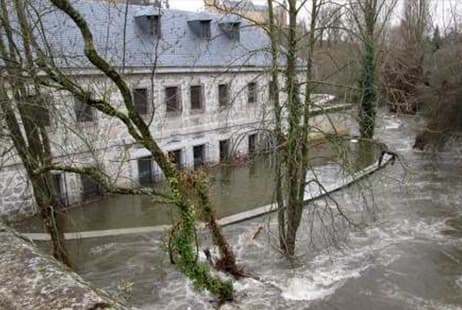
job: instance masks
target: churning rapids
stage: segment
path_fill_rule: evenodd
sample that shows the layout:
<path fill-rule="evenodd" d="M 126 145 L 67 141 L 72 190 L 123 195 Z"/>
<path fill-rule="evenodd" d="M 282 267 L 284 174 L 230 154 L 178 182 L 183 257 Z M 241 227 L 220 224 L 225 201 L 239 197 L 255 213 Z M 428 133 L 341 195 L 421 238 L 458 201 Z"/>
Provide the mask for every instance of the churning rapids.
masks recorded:
<path fill-rule="evenodd" d="M 412 150 L 414 131 L 408 120 L 383 115 L 378 135 L 392 150 L 400 154 L 407 169 L 397 163 L 378 172 L 354 186 L 337 193 L 333 196 L 342 208 L 355 222 L 362 223 L 360 227 L 347 226 L 337 215 L 333 203 L 324 200 L 306 207 L 298 244 L 300 255 L 293 266 L 277 253 L 275 216 L 267 216 L 227 227 L 224 230 L 233 246 L 239 262 L 249 272 L 257 276 L 261 281 L 249 278 L 235 282 L 236 300 L 223 308 L 234 309 L 435 309 L 462 309 L 462 172 L 462 155 L 454 149 L 444 151 L 437 156 Z M 162 245 L 163 234 L 148 234 L 109 237 L 71 241 L 80 274 L 95 285 L 113 291 L 126 296 L 131 304 L 142 309 L 211 309 L 216 307 L 209 295 L 195 291 L 187 280 L 171 266 Z M 330 222 L 323 226 L 319 223 L 321 218 L 338 223 L 333 230 Z M 211 239 L 204 234 L 201 241 L 207 245 Z M 260 226 L 262 232 L 252 238 Z"/>

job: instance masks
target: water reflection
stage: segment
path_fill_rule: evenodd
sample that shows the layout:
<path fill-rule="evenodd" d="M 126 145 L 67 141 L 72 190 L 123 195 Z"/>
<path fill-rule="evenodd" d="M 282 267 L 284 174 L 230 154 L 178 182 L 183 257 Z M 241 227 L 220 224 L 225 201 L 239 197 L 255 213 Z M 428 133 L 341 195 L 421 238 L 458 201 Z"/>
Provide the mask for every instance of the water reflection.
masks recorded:
<path fill-rule="evenodd" d="M 274 178 L 274 158 L 269 155 L 254 156 L 250 162 L 237 164 L 227 164 L 209 168 L 211 183 L 210 193 L 212 202 L 218 218 L 263 206 L 273 201 Z M 60 220 L 63 224 L 67 232 L 101 230 L 170 224 L 175 220 L 175 208 L 169 205 L 153 204 L 149 198 L 144 196 L 133 196 L 115 195 L 81 206 L 74 207 L 62 212 Z M 341 145 L 317 145 L 313 150 L 311 163 L 314 167 L 330 164 L 350 166 L 355 170 L 360 168 L 369 163 L 349 150 L 351 144 L 347 142 Z M 17 225 L 17 230 L 25 232 L 38 232 L 43 231 L 39 218 L 33 218 Z M 345 150 L 341 156 L 335 156 L 335 149 L 340 147 Z M 361 163 L 352 166 L 352 161 Z"/>

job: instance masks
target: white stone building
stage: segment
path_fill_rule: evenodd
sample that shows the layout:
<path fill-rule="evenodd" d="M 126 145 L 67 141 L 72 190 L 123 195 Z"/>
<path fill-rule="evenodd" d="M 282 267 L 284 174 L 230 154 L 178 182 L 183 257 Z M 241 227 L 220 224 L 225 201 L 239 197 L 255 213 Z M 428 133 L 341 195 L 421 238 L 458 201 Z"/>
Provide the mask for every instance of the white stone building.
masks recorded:
<path fill-rule="evenodd" d="M 211 165 L 232 154 L 247 154 L 256 148 L 256 131 L 265 119 L 268 85 L 266 71 L 271 61 L 267 52 L 268 40 L 261 30 L 251 27 L 234 17 L 160 9 L 149 6 L 129 5 L 126 13 L 124 4 L 119 5 L 82 1 L 77 1 L 76 6 L 86 18 L 93 32 L 99 52 L 115 66 L 125 70 L 125 78 L 132 87 L 134 99 L 139 110 L 148 121 L 152 119 L 150 127 L 154 136 L 165 152 L 170 152 L 182 168 L 190 168 L 207 163 Z M 68 94 L 53 92 L 48 117 L 50 121 L 49 131 L 56 160 L 71 163 L 97 163 L 120 184 L 134 186 L 158 180 L 160 173 L 155 163 L 148 159 L 148 151 L 135 145 L 122 124 L 82 105 Z M 120 108 L 122 98 L 106 78 L 88 63 L 83 55 L 83 43 L 78 30 L 67 17 L 53 9 L 43 17 L 48 42 L 52 47 L 52 55 L 68 74 L 97 96 L 110 97 L 111 103 Z M 17 157 L 13 156 L 3 162 L 0 174 L 0 214 L 32 213 L 32 198 L 22 166 Z M 87 178 L 68 173 L 56 173 L 56 181 L 66 204 L 76 203 L 95 194 L 99 190 Z M 44 11 L 50 8 L 40 7 Z"/>
<path fill-rule="evenodd" d="M 269 89 L 269 71 L 271 59 L 268 49 L 270 42 L 264 32 L 235 17 L 212 14 L 159 9 L 149 6 L 127 5 L 115 5 L 102 2 L 76 1 L 75 5 L 89 23 L 99 52 L 114 66 L 118 68 L 132 88 L 135 104 L 149 124 L 154 137 L 165 152 L 170 152 L 180 167 L 191 168 L 206 164 L 213 164 L 230 155 L 245 155 L 258 150 L 258 128 L 267 127 L 271 119 L 271 107 Z M 161 175 L 156 165 L 149 157 L 148 151 L 134 144 L 123 124 L 81 104 L 68 94 L 50 90 L 49 121 L 49 133 L 55 161 L 75 164 L 90 163 L 99 165 L 118 185 L 137 186 L 157 181 Z M 83 42 L 77 28 L 64 14 L 48 7 L 40 7 L 45 13 L 42 19 L 45 27 L 47 44 L 51 47 L 50 55 L 60 67 L 80 85 L 96 97 L 103 96 L 123 112 L 120 95 L 112 84 L 86 60 L 83 54 Z M 16 156 L 9 156 L 0 165 L 0 216 L 6 218 L 34 213 L 32 196 L 21 164 Z M 88 178 L 69 173 L 56 173 L 55 180 L 65 204 L 74 204 L 97 195 L 100 189 Z"/>

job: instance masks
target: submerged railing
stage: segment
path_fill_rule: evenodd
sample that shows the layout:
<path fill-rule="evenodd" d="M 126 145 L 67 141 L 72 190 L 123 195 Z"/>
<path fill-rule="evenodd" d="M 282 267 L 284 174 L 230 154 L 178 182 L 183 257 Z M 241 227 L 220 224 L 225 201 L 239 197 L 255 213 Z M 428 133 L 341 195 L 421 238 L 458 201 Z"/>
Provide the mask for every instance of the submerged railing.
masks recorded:
<path fill-rule="evenodd" d="M 372 164 L 358 171 L 351 174 L 339 181 L 319 189 L 319 193 L 305 192 L 305 204 L 312 201 L 326 196 L 350 186 L 366 177 L 383 168 L 396 159 L 394 154 L 383 150 L 379 159 Z M 169 229 L 172 225 L 158 225 L 156 226 L 149 226 L 117 229 L 89 231 L 65 233 L 65 239 L 70 240 L 92 238 L 115 236 L 133 234 L 139 234 L 155 232 L 162 232 Z M 276 203 L 272 203 L 267 205 L 221 218 L 218 221 L 221 226 L 227 226 L 266 215 L 278 211 Z M 43 241 L 50 240 L 49 234 L 43 233 L 23 233 L 20 235 L 33 240 L 39 240 Z"/>

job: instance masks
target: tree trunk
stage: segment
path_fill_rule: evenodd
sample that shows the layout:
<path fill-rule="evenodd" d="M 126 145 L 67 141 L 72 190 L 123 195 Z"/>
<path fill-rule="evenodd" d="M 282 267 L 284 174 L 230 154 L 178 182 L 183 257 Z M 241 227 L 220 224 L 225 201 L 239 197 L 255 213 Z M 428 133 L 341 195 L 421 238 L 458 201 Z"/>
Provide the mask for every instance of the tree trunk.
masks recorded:
<path fill-rule="evenodd" d="M 14 9 L 19 21 L 22 36 L 25 60 L 18 56 L 14 47 L 16 43 L 11 28 L 7 6 L 5 0 L 0 0 L 2 22 L 1 28 L 7 36 L 0 38 L 0 54 L 4 61 L 11 65 L 7 67 L 6 74 L 0 81 L 0 98 L 2 111 L 5 115 L 5 122 L 10 134 L 13 144 L 31 182 L 35 201 L 44 225 L 51 236 L 54 257 L 71 268 L 70 260 L 64 244 L 64 235 L 57 219 L 56 210 L 60 205 L 56 197 L 56 190 L 53 185 L 51 174 L 48 172 L 40 176 L 35 175 L 35 170 L 41 166 L 47 164 L 51 159 L 51 153 L 48 136 L 44 124 L 37 120 L 36 107 L 41 107 L 44 103 L 35 76 L 35 70 L 32 69 L 33 65 L 31 47 L 31 32 L 25 14 L 24 3 L 19 0 L 14 0 Z M 13 107 L 15 103 L 22 122 L 20 122 Z M 29 74 L 33 77 L 27 81 L 31 84 L 26 86 L 27 79 L 23 78 Z M 34 96 L 29 96 L 32 91 Z"/>
<path fill-rule="evenodd" d="M 268 6 L 269 32 L 271 40 L 271 46 L 272 64 L 271 73 L 270 100 L 272 100 L 275 120 L 275 126 L 274 130 L 276 146 L 275 161 L 275 195 L 278 211 L 278 227 L 279 245 L 282 250 L 286 249 L 286 214 L 283 191 L 283 165 L 284 157 L 279 147 L 283 145 L 284 141 L 284 136 L 282 130 L 282 126 L 281 121 L 282 115 L 279 92 L 279 61 L 280 35 L 275 22 L 274 13 L 273 0 L 268 0 L 267 3 Z"/>
<path fill-rule="evenodd" d="M 287 147 L 287 186 L 288 184 L 287 214 L 286 247 L 282 250 L 290 257 L 294 256 L 295 250 L 296 235 L 300 221 L 301 214 L 300 209 L 304 206 L 299 200 L 299 193 L 302 169 L 303 156 L 301 148 L 302 136 L 300 121 L 303 111 L 301 102 L 299 98 L 299 90 L 296 67 L 297 63 L 297 59 L 296 55 L 297 49 L 297 0 L 289 0 L 289 27 L 286 74 L 288 101 L 288 123 L 289 123 Z"/>
<path fill-rule="evenodd" d="M 45 227 L 51 238 L 53 256 L 59 261 L 72 268 L 71 260 L 66 247 L 60 212 L 63 212 L 61 204 L 54 191 L 50 173 L 45 173 L 38 176 L 34 176 L 30 177 L 35 199 L 40 216 Z"/>
<path fill-rule="evenodd" d="M 359 118 L 360 134 L 362 139 L 373 139 L 375 128 L 377 96 L 376 69 L 376 53 L 375 30 L 377 9 L 376 2 L 371 0 L 365 2 L 363 9 L 365 24 L 363 36 L 363 47 L 362 66 L 360 80 L 360 86 L 361 94 L 359 112 Z"/>

